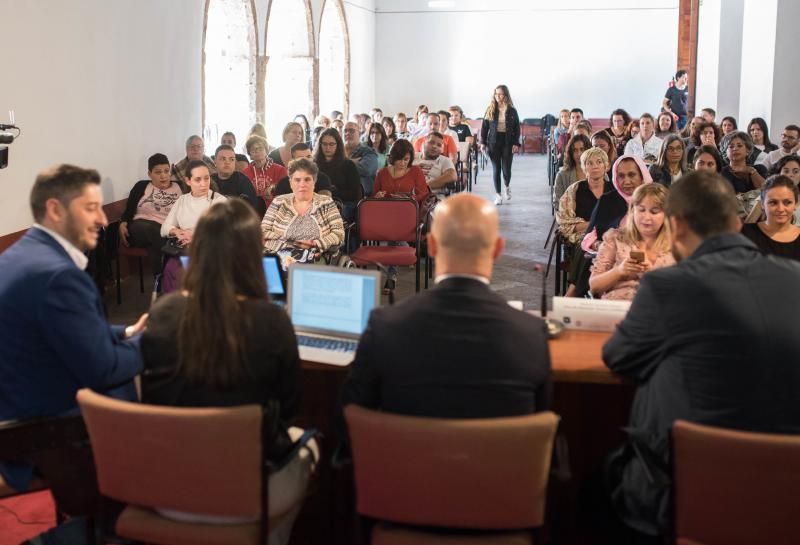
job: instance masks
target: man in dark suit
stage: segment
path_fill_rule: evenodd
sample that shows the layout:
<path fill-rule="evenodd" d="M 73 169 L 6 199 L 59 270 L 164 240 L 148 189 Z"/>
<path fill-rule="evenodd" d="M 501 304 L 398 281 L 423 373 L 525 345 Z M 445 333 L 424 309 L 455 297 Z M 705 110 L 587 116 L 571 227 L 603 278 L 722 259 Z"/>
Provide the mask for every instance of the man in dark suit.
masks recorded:
<path fill-rule="evenodd" d="M 131 327 L 111 327 L 106 321 L 100 296 L 92 280 L 84 271 L 87 261 L 84 253 L 96 247 L 99 229 L 108 223 L 103 210 L 99 173 L 68 165 L 61 165 L 39 174 L 34 184 L 30 200 L 35 223 L 25 236 L 0 255 L 0 420 L 23 419 L 64 414 L 77 409 L 75 395 L 78 389 L 87 387 L 119 397 L 133 399 L 135 395 L 132 379 L 142 370 L 137 342 L 124 339 L 137 334 L 144 326 L 146 315 Z M 25 488 L 31 471 L 23 466 L 11 472 L 8 465 L 0 469 L 14 488 Z"/>
<path fill-rule="evenodd" d="M 674 253 L 680 264 L 645 274 L 627 316 L 603 348 L 603 359 L 611 370 L 638 385 L 631 414 L 628 445 L 611 455 L 609 481 L 615 510 L 629 528 L 654 536 L 664 532 L 669 523 L 669 440 L 671 427 L 677 418 L 731 429 L 800 434 L 800 338 L 797 333 L 797 312 L 800 307 L 800 263 L 762 255 L 754 244 L 738 233 L 735 196 L 729 183 L 714 173 L 695 172 L 685 176 L 671 186 L 665 209 L 671 226 Z"/>
<path fill-rule="evenodd" d="M 544 325 L 540 319 L 512 308 L 488 287 L 494 262 L 503 248 L 503 239 L 499 237 L 497 212 L 486 200 L 470 194 L 461 194 L 442 201 L 436 209 L 432 230 L 428 237 L 429 253 L 436 258 L 436 286 L 397 305 L 373 311 L 343 390 L 343 405 L 351 403 L 399 414 L 451 418 L 497 417 L 528 414 L 546 409 L 549 403 L 550 361 Z"/>

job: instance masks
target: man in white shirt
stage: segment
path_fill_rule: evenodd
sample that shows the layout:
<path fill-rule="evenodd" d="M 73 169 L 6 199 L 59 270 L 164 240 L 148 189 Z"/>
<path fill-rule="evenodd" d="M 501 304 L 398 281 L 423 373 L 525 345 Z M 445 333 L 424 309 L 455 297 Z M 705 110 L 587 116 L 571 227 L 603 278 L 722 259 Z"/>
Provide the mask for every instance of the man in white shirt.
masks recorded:
<path fill-rule="evenodd" d="M 659 155 L 662 143 L 662 139 L 658 138 L 655 134 L 655 121 L 652 115 L 648 113 L 644 113 L 640 118 L 640 132 L 626 144 L 624 151 L 625 155 L 634 155 L 643 159 L 646 163 L 651 164 L 655 162 Z"/>
<path fill-rule="evenodd" d="M 413 140 L 414 148 L 416 152 L 422 151 L 423 144 L 427 141 L 427 136 L 434 132 L 438 132 L 442 135 L 443 141 L 443 148 L 441 153 L 449 157 L 454 164 L 457 156 L 458 149 L 456 144 L 457 136 L 455 140 L 441 131 L 440 116 L 435 112 L 428 115 L 426 119 L 424 132 Z"/>
<path fill-rule="evenodd" d="M 425 175 L 427 184 L 432 192 L 440 199 L 445 197 L 448 193 L 446 185 L 456 181 L 456 173 L 454 164 L 450 159 L 442 154 L 444 143 L 444 137 L 439 131 L 429 133 L 425 139 L 423 152 L 418 154 L 415 162 L 422 170 Z"/>
<path fill-rule="evenodd" d="M 767 154 L 762 163 L 769 171 L 779 162 L 782 157 L 793 154 L 797 154 L 800 147 L 800 126 L 791 124 L 785 127 L 781 136 L 781 144 L 779 148 Z"/>

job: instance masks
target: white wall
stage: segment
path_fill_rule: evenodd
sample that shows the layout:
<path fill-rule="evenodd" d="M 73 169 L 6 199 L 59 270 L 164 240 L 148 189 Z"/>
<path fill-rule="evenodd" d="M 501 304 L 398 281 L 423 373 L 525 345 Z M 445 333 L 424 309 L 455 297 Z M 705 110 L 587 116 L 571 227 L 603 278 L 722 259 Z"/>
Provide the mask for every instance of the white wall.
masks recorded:
<path fill-rule="evenodd" d="M 385 112 L 406 111 L 412 113 L 421 102 L 438 109 L 458 102 L 469 116 L 482 116 L 496 84 L 506 83 L 523 117 L 538 117 L 568 107 L 581 106 L 588 117 L 607 117 L 614 108 L 623 107 L 633 114 L 658 111 L 669 81 L 676 71 L 678 28 L 678 0 L 654 0 L 644 3 L 633 0 L 607 0 L 600 9 L 591 0 L 562 0 L 556 3 L 544 0 L 457 0 L 453 9 L 429 10 L 426 0 L 377 0 L 376 48 L 379 60 L 375 68 L 375 94 Z"/>
<path fill-rule="evenodd" d="M 721 0 L 704 0 L 699 6 L 699 19 L 698 24 L 700 31 L 698 35 L 696 94 L 696 109 L 699 110 L 705 107 L 710 107 L 718 110 L 718 86 L 720 67 L 719 58 L 720 52 Z M 738 98 L 738 84 L 736 88 Z"/>
<path fill-rule="evenodd" d="M 32 223 L 27 201 L 36 173 L 53 164 L 65 162 L 98 169 L 103 177 L 103 190 L 106 202 L 125 198 L 133 182 L 146 176 L 146 158 L 157 150 L 167 153 L 172 161 L 181 158 L 186 135 L 201 131 L 200 83 L 203 15 L 203 0 L 139 0 L 135 2 L 88 0 L 66 2 L 42 0 L 0 0 L 0 16 L 5 44 L 14 44 L 3 54 L 0 93 L 0 123 L 7 121 L 7 110 L 13 109 L 23 135 L 11 145 L 9 167 L 0 171 L 4 197 L 0 203 L 0 235 L 28 227 Z"/>
<path fill-rule="evenodd" d="M 376 4 L 375 0 L 348 0 L 344 2 L 350 40 L 350 113 L 364 113 L 377 106 L 376 101 L 375 69 L 377 60 L 383 53 L 376 46 L 376 31 L 375 16 Z"/>
<path fill-rule="evenodd" d="M 769 122 L 771 115 L 775 60 L 775 49 L 777 8 L 778 0 L 746 0 L 744 6 L 741 71 L 740 84 L 739 125 L 746 128 L 746 124 L 752 117 L 762 117 Z"/>
<path fill-rule="evenodd" d="M 771 139 L 775 143 L 780 143 L 780 135 L 784 127 L 789 124 L 800 124 L 800 100 L 798 96 L 798 90 L 800 86 L 800 59 L 795 46 L 797 38 L 797 24 L 800 19 L 800 3 L 795 0 L 779 0 L 776 37 L 774 81 L 772 96 L 772 113 L 769 126 Z"/>

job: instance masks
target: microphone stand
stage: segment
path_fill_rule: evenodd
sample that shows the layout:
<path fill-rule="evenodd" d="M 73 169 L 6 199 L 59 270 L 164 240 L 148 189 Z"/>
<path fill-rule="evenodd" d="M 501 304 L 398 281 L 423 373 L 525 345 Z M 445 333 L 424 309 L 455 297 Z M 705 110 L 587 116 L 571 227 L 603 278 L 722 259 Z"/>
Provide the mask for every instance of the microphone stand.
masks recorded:
<path fill-rule="evenodd" d="M 564 325 L 561 321 L 547 317 L 548 307 L 547 303 L 546 280 L 546 275 L 543 268 L 540 264 L 535 264 L 535 272 L 541 273 L 542 281 L 542 285 L 540 305 L 540 312 L 542 320 L 544 321 L 547 329 L 548 338 L 552 339 L 556 338 L 562 334 L 564 329 Z"/>

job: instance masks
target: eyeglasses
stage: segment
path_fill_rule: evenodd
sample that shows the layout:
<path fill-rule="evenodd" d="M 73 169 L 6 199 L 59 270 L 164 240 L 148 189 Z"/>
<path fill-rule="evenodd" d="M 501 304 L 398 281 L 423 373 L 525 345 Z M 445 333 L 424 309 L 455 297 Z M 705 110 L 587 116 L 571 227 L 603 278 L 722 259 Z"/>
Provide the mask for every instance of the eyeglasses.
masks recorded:
<path fill-rule="evenodd" d="M 203 145 L 201 144 L 195 144 L 187 146 L 187 149 L 196 150 L 201 150 L 203 149 Z"/>
<path fill-rule="evenodd" d="M 352 128 L 347 128 L 342 132 L 347 133 L 357 132 L 356 131 L 356 129 Z"/>

